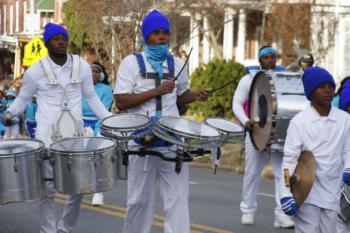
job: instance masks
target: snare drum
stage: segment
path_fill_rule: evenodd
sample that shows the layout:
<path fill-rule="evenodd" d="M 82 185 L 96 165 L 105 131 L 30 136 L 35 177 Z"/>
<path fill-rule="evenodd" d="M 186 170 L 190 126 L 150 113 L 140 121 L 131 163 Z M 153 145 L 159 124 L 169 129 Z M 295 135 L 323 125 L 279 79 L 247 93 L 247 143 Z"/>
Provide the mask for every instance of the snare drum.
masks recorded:
<path fill-rule="evenodd" d="M 128 141 L 132 139 L 141 137 L 147 134 L 151 133 L 151 121 L 149 117 L 139 114 L 131 114 L 125 113 L 111 116 L 106 118 L 102 121 L 100 131 L 101 135 L 111 138 L 117 139 L 115 140 L 119 141 Z M 139 130 L 140 129 L 146 129 L 144 130 Z M 134 133 L 137 131 L 138 130 L 138 133 Z"/>
<path fill-rule="evenodd" d="M 214 128 L 220 132 L 221 136 L 221 143 L 243 142 L 244 132 L 243 127 L 229 120 L 221 118 L 207 118 L 204 122 L 208 125 Z"/>
<path fill-rule="evenodd" d="M 203 123 L 201 123 L 188 119 L 177 117 L 166 116 L 158 119 L 153 128 L 153 133 L 160 138 L 171 143 L 175 144 L 184 148 L 204 149 L 217 148 L 220 144 L 221 139 L 220 137 L 220 133 L 215 129 Z"/>
<path fill-rule="evenodd" d="M 350 221 L 350 186 L 345 184 L 343 184 L 341 194 L 340 203 L 340 207 L 338 215 L 344 222 L 349 223 Z"/>
<path fill-rule="evenodd" d="M 44 150 L 44 143 L 38 140 L 30 139 L 12 139 L 10 140 L 0 140 L 0 204 L 3 204 L 17 202 L 26 202 L 38 200 L 42 197 L 45 192 L 43 180 L 43 175 L 41 167 L 41 157 Z"/>
<path fill-rule="evenodd" d="M 50 153 L 55 162 L 54 171 L 54 186 L 57 191 L 67 194 L 86 194 L 90 193 L 103 192 L 114 188 L 117 179 L 116 152 L 116 145 L 114 140 L 112 139 L 100 137 L 79 137 L 75 138 L 71 138 L 63 139 L 50 145 Z"/>
<path fill-rule="evenodd" d="M 300 72 L 286 72 L 260 71 L 253 78 L 249 95 L 249 119 L 253 120 L 256 124 L 253 131 L 249 132 L 253 143 L 257 149 L 261 151 L 267 148 L 271 144 L 277 143 L 283 146 L 286 136 L 287 129 L 290 121 L 296 114 L 304 109 L 309 103 L 309 102 L 305 96 Z"/>

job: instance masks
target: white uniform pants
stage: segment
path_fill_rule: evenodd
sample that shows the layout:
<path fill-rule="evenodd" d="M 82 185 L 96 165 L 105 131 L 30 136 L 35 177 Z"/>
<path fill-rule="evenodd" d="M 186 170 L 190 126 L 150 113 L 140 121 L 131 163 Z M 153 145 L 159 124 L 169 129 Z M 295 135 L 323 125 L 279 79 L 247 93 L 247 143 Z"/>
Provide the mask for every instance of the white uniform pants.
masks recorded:
<path fill-rule="evenodd" d="M 159 184 L 165 212 L 164 229 L 164 233 L 190 233 L 190 227 L 188 201 L 189 189 L 188 184 L 189 178 L 187 164 L 183 162 L 181 173 L 177 174 L 175 171 L 175 163 L 171 162 L 167 162 L 157 157 L 149 156 L 145 158 L 137 156 L 129 156 L 128 179 L 128 192 L 127 209 L 123 233 L 149 233 L 152 226 L 156 188 L 156 184 Z"/>
<path fill-rule="evenodd" d="M 242 201 L 240 205 L 240 209 L 242 213 L 254 213 L 257 209 L 257 194 L 258 194 L 261 176 L 262 171 L 269 154 L 265 152 L 260 152 L 256 150 L 250 138 L 248 133 L 245 140 L 245 171 L 243 180 L 242 197 Z M 274 176 L 275 186 L 275 197 L 276 207 L 274 212 L 276 218 L 280 216 L 284 215 L 281 207 L 279 195 L 279 187 L 281 176 L 281 169 L 283 154 L 279 152 L 272 152 L 270 158 L 273 172 Z"/>
<path fill-rule="evenodd" d="M 331 233 L 336 232 L 336 224 L 337 212 L 333 210 L 325 209 L 316 206 L 311 204 L 304 203 L 298 210 L 294 218 L 295 222 L 295 233 Z"/>
<path fill-rule="evenodd" d="M 346 223 L 343 221 L 338 217 L 337 216 L 336 229 L 336 233 L 350 233 L 350 223 Z"/>
<path fill-rule="evenodd" d="M 57 233 L 58 230 L 64 233 L 69 233 L 73 228 L 76 224 L 80 209 L 80 204 L 82 199 L 82 195 L 70 195 L 66 203 L 63 214 L 56 228 L 56 224 L 55 206 L 53 200 L 55 191 L 53 186 L 53 182 L 46 182 L 46 195 L 41 199 L 39 204 L 40 222 L 40 233 Z M 51 165 L 48 160 L 44 162 L 45 170 L 45 176 L 48 178 L 53 176 L 53 170 Z"/>

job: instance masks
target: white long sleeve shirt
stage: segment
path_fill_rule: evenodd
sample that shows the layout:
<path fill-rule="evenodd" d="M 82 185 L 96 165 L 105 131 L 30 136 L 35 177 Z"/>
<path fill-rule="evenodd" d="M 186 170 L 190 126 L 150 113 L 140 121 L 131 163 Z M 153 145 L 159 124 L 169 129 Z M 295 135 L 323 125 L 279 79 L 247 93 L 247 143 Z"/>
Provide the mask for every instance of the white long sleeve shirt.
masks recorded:
<path fill-rule="evenodd" d="M 283 178 L 283 172 L 286 167 L 289 171 L 290 176 L 294 173 L 300 153 L 306 150 L 311 151 L 314 155 L 317 163 L 316 170 L 316 177 L 311 190 L 305 202 L 311 204 L 327 209 L 336 210 L 339 199 L 340 176 L 343 166 L 350 167 L 350 115 L 345 112 L 333 107 L 327 117 L 321 117 L 314 108 L 309 105 L 306 109 L 299 113 L 291 120 L 287 131 L 287 135 L 284 148 L 284 154 L 281 173 Z M 281 178 L 281 198 L 291 196 L 290 189 L 285 186 L 285 180 Z"/>
<path fill-rule="evenodd" d="M 233 112 L 240 122 L 241 122 L 244 126 L 248 120 L 249 122 L 249 119 L 246 114 L 244 110 L 244 104 L 247 100 L 249 96 L 249 93 L 251 85 L 253 80 L 253 76 L 250 74 L 246 74 L 248 75 L 243 76 L 239 82 L 234 94 L 232 105 L 232 108 Z"/>
<path fill-rule="evenodd" d="M 122 62 L 119 67 L 116 84 L 114 90 L 114 94 L 136 94 L 145 92 L 155 88 L 155 80 L 151 79 L 146 79 L 142 77 L 140 73 L 140 69 L 135 56 L 133 55 L 128 55 Z M 189 90 L 189 85 L 187 72 L 183 71 L 175 82 L 175 87 L 173 91 L 169 93 L 162 95 L 162 116 L 179 116 L 178 109 L 176 104 L 177 96 L 180 96 L 188 90 Z M 149 100 L 138 106 L 128 109 L 128 113 L 134 113 L 152 116 L 155 116 L 156 106 L 156 97 Z M 177 76 L 184 63 L 181 59 L 174 57 L 174 64 L 175 68 L 174 75 Z M 145 63 L 147 73 L 148 72 L 155 72 L 152 68 L 148 62 L 143 51 L 142 55 Z M 164 69 L 164 73 L 168 73 L 168 65 L 166 59 L 163 64 Z"/>
<path fill-rule="evenodd" d="M 36 138 L 46 143 L 50 141 L 44 137 L 50 126 L 56 122 L 61 113 L 63 93 L 62 87 L 66 87 L 68 98 L 69 109 L 74 117 L 78 120 L 82 120 L 82 95 L 86 96 L 86 101 L 95 114 L 101 119 L 111 115 L 101 102 L 96 94 L 93 84 L 91 67 L 84 60 L 80 59 L 79 64 L 79 84 L 71 84 L 70 81 L 72 70 L 72 57 L 68 56 L 66 63 L 62 66 L 55 64 L 48 56 L 48 60 L 51 67 L 57 80 L 60 85 L 53 85 L 49 84 L 47 75 L 40 61 L 31 66 L 24 74 L 23 82 L 18 96 L 8 110 L 14 115 L 18 116 L 25 110 L 27 103 L 31 101 L 33 95 L 36 93 L 37 97 L 38 108 L 36 116 L 37 123 Z"/>

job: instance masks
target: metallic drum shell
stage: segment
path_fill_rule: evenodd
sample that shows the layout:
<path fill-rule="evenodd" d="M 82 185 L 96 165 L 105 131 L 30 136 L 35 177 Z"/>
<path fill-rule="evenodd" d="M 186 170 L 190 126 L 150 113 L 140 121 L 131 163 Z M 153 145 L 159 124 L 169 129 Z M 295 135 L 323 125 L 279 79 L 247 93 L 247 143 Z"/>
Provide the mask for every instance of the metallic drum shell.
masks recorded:
<path fill-rule="evenodd" d="M 55 144 L 61 142 L 59 141 L 50 146 L 50 151 L 51 155 L 54 159 L 55 164 L 54 167 L 54 183 L 55 189 L 59 192 L 67 194 L 86 194 L 106 191 L 115 188 L 117 178 L 116 151 L 116 146 L 114 140 L 100 137 L 85 137 L 83 138 L 75 138 L 65 139 L 61 141 L 69 140 L 73 140 L 71 145 L 79 143 L 79 140 L 85 140 L 87 141 L 92 140 L 96 144 L 110 141 L 108 142 L 106 147 L 94 150 L 90 148 L 85 151 L 83 150 L 75 151 L 68 148 L 66 151 L 55 148 Z M 78 141 L 75 143 L 74 140 Z"/>

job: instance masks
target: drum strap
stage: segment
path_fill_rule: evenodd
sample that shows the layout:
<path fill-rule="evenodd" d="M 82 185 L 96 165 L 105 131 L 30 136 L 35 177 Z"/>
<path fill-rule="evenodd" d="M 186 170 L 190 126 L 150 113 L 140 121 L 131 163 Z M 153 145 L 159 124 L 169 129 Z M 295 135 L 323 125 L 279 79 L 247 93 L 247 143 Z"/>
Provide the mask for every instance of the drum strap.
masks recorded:
<path fill-rule="evenodd" d="M 140 71 L 141 76 L 146 79 L 151 79 L 155 80 L 155 86 L 157 87 L 161 84 L 161 80 L 159 77 L 158 73 L 151 73 L 146 71 L 146 66 L 143 57 L 141 53 L 134 53 L 135 58 L 136 57 Z M 174 78 L 174 69 L 175 71 L 174 64 L 174 58 L 170 53 L 167 58 L 168 67 L 169 73 L 164 74 L 162 79 L 169 80 L 175 79 Z M 157 95 L 156 100 L 156 116 L 159 117 L 162 115 L 162 97 Z"/>
<path fill-rule="evenodd" d="M 43 58 L 40 61 L 47 75 L 47 77 L 49 80 L 49 84 L 54 85 L 58 84 L 57 78 L 56 77 L 50 65 L 47 57 Z M 79 83 L 79 56 L 77 55 L 69 55 L 71 56 L 73 61 L 72 64 L 72 70 L 70 79 L 70 83 L 74 84 Z"/>

